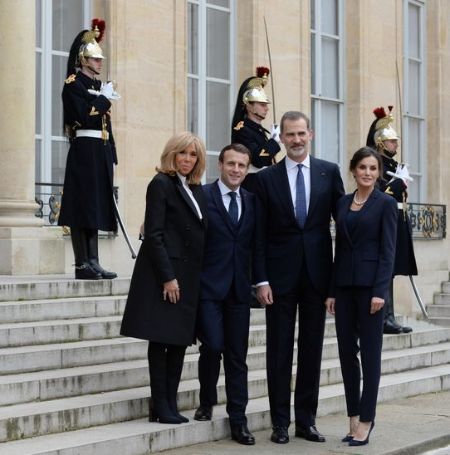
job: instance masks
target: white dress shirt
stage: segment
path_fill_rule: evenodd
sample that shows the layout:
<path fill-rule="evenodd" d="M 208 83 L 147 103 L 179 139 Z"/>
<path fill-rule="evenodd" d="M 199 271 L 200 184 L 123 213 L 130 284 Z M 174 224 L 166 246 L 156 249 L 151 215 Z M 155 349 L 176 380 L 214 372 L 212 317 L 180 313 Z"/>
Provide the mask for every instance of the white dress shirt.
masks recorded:
<path fill-rule="evenodd" d="M 189 197 L 192 201 L 196 209 L 199 219 L 203 219 L 203 217 L 199 206 L 195 198 L 194 197 L 192 192 L 188 184 L 187 185 L 186 177 L 181 174 L 177 171 L 177 175 L 180 180 L 182 184 L 183 189 L 184 189 Z"/>
<path fill-rule="evenodd" d="M 222 196 L 222 200 L 226 210 L 229 211 L 229 206 L 231 201 L 231 197 L 228 193 L 232 191 L 232 190 L 227 187 L 221 180 L 219 177 L 218 184 Z M 241 196 L 239 190 L 240 187 L 233 191 L 236 193 L 236 199 L 238 207 L 238 220 L 240 219 L 242 212 L 242 203 Z"/>
<path fill-rule="evenodd" d="M 296 203 L 296 182 L 298 173 L 298 169 L 297 164 L 303 164 L 302 170 L 305 186 L 306 204 L 307 212 L 309 211 L 309 207 L 311 190 L 311 184 L 310 161 L 310 156 L 309 153 L 302 163 L 295 162 L 287 156 L 286 157 L 285 161 L 289 184 L 293 205 L 295 211 Z"/>

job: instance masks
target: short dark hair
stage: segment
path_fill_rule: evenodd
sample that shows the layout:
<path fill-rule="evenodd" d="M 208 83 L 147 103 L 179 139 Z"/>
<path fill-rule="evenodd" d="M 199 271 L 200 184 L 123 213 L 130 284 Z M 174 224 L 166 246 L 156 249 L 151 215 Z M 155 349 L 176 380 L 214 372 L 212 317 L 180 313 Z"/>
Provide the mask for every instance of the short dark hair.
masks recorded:
<path fill-rule="evenodd" d="M 229 150 L 233 150 L 239 153 L 247 155 L 249 158 L 249 165 L 250 163 L 252 158 L 250 150 L 245 146 L 243 144 L 237 143 L 233 143 L 224 147 L 221 151 L 219 155 L 219 162 L 223 163 L 225 152 Z"/>
<path fill-rule="evenodd" d="M 383 173 L 383 161 L 381 156 L 379 152 L 372 148 L 367 146 L 364 146 L 356 151 L 350 161 L 349 166 L 349 170 L 351 171 L 355 170 L 359 162 L 368 157 L 373 157 L 377 160 L 380 176 L 381 177 Z"/>
<path fill-rule="evenodd" d="M 302 119 L 305 121 L 308 131 L 310 128 L 310 120 L 308 116 L 302 112 L 298 111 L 288 111 L 283 114 L 283 115 L 280 121 L 280 133 L 284 132 L 283 131 L 284 124 L 285 120 L 294 121 Z"/>

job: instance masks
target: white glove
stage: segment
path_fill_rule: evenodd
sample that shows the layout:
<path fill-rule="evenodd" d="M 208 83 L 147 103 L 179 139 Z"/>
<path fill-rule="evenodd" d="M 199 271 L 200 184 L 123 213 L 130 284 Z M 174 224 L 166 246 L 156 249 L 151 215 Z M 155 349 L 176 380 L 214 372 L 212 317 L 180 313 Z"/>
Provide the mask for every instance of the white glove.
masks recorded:
<path fill-rule="evenodd" d="M 100 90 L 100 94 L 104 96 L 109 99 L 112 99 L 114 90 L 112 82 L 108 82 L 106 83 L 102 83 L 101 89 Z"/>
<path fill-rule="evenodd" d="M 271 129 L 271 138 L 275 140 L 279 143 L 280 141 L 280 126 L 276 124 L 272 124 Z"/>

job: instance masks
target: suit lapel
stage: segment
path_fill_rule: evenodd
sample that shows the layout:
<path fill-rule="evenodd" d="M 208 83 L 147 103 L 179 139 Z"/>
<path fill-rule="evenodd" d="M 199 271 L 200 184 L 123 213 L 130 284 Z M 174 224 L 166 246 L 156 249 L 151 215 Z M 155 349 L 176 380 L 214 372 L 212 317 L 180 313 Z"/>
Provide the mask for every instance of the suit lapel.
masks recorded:
<path fill-rule="evenodd" d="M 352 202 L 353 196 L 349 197 L 346 197 L 344 202 L 343 205 L 342 212 L 342 216 L 340 222 L 340 227 L 343 232 L 348 243 L 353 247 L 353 243 L 350 234 L 348 230 L 346 219 L 348 211 L 350 210 L 350 206 Z"/>
<path fill-rule="evenodd" d="M 308 215 L 306 220 L 306 224 L 307 223 L 316 206 L 319 199 L 320 190 L 323 186 L 326 180 L 326 174 L 320 165 L 314 158 L 315 157 L 310 156 L 310 198 L 308 211 Z"/>
<path fill-rule="evenodd" d="M 178 191 L 182 198 L 190 208 L 192 210 L 196 217 L 200 221 L 196 207 L 184 188 L 178 176 L 175 176 L 174 178 L 177 191 Z M 197 191 L 196 192 L 194 188 L 193 193 L 194 197 L 199 205 L 201 209 L 203 216 L 203 212 L 201 207 L 202 205 L 201 201 L 198 200 L 198 195 L 196 198 L 195 194 Z M 192 192 L 192 187 L 191 190 Z"/>
<path fill-rule="evenodd" d="M 211 190 L 212 198 L 216 207 L 224 222 L 233 233 L 236 231 L 236 227 L 230 217 L 224 205 L 222 196 L 217 180 L 211 185 Z M 242 213 L 241 216 L 242 219 Z"/>
<path fill-rule="evenodd" d="M 278 163 L 274 165 L 274 177 L 276 181 L 274 188 L 278 188 L 281 190 L 277 193 L 281 203 L 281 205 L 285 207 L 285 211 L 290 214 L 295 221 L 295 211 L 290 188 L 289 184 L 289 180 L 286 169 L 285 158 Z"/>
<path fill-rule="evenodd" d="M 360 215 L 357 219 L 354 231 L 354 238 L 356 239 L 359 232 L 359 222 L 361 218 L 366 212 L 370 211 L 371 207 L 375 202 L 379 196 L 379 190 L 375 189 L 374 189 L 368 199 L 360 210 Z M 353 196 L 350 200 L 350 204 L 352 202 Z"/>

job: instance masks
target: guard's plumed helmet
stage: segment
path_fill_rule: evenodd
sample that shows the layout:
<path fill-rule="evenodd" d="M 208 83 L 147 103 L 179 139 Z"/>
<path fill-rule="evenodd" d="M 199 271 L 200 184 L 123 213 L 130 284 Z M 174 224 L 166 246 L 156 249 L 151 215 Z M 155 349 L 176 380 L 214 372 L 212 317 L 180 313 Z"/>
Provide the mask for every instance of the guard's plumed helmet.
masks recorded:
<path fill-rule="evenodd" d="M 76 68 L 80 68 L 85 62 L 87 58 L 98 58 L 103 59 L 105 58 L 99 43 L 102 39 L 105 28 L 105 21 L 100 19 L 93 19 L 92 21 L 91 30 L 83 30 L 77 35 L 71 47 L 69 55 L 67 70 L 67 76 L 76 72 Z"/>
<path fill-rule="evenodd" d="M 393 106 L 388 106 L 389 112 L 387 115 L 383 107 L 379 107 L 375 108 L 373 112 L 376 117 L 371 126 L 367 138 L 366 145 L 376 148 L 384 148 L 383 142 L 387 140 L 397 140 L 401 138 L 399 136 L 392 126 L 394 119 L 392 114 Z"/>
<path fill-rule="evenodd" d="M 269 68 L 263 67 L 257 67 L 257 73 L 256 77 L 251 78 L 247 83 L 246 91 L 244 93 L 242 99 L 243 104 L 247 104 L 251 102 L 270 103 L 270 101 L 267 96 L 264 90 L 264 86 L 266 85 L 268 76 L 270 72 Z"/>

